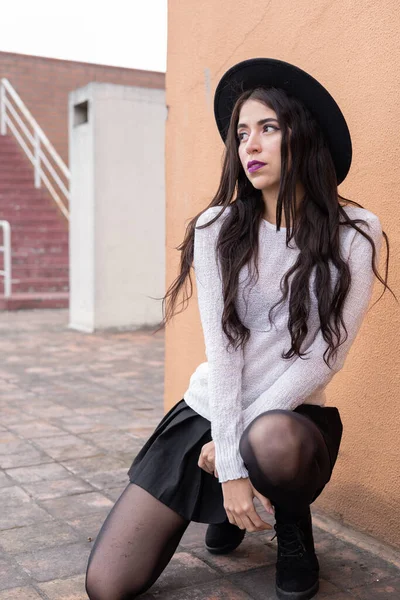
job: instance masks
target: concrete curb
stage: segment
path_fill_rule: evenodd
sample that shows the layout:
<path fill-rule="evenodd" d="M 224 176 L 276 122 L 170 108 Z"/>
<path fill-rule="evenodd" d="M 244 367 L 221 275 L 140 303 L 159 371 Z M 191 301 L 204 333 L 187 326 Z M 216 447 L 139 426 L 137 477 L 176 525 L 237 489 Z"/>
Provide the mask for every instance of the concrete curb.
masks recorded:
<path fill-rule="evenodd" d="M 380 541 L 369 535 L 358 531 L 348 526 L 342 524 L 318 510 L 314 512 L 311 507 L 313 524 L 325 531 L 334 535 L 339 539 L 365 550 L 370 553 L 379 557 L 399 568 L 400 568 L 400 550 L 390 545 Z"/>

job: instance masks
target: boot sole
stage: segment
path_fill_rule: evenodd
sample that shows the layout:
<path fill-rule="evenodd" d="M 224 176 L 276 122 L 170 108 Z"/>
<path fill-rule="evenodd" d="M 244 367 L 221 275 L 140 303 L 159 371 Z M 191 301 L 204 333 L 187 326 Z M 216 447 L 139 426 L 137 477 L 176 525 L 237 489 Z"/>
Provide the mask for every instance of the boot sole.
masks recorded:
<path fill-rule="evenodd" d="M 214 554 L 227 554 L 231 552 L 237 548 L 242 542 L 245 536 L 243 536 L 243 537 L 240 541 L 223 546 L 217 547 L 207 546 L 209 545 L 205 544 L 206 549 L 211 553 Z"/>
<path fill-rule="evenodd" d="M 300 592 L 288 592 L 283 590 L 277 586 L 275 586 L 276 592 L 277 597 L 281 600 L 309 600 L 318 592 L 319 588 L 319 580 L 317 580 L 313 586 L 307 590 Z"/>

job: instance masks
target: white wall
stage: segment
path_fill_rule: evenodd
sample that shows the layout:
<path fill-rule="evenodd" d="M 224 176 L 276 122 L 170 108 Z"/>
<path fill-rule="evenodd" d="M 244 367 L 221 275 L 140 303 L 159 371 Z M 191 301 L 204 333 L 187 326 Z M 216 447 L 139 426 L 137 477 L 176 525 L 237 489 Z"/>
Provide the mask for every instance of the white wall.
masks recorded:
<path fill-rule="evenodd" d="M 92 83 L 71 93 L 69 99 L 69 136 L 71 179 L 70 259 L 70 327 L 85 331 L 111 327 L 135 327 L 158 324 L 162 318 L 161 301 L 150 298 L 163 296 L 165 292 L 165 200 L 164 177 L 164 138 L 166 111 L 164 90 L 96 83 Z M 88 123 L 76 124 L 77 114 L 75 106 L 88 101 Z"/>

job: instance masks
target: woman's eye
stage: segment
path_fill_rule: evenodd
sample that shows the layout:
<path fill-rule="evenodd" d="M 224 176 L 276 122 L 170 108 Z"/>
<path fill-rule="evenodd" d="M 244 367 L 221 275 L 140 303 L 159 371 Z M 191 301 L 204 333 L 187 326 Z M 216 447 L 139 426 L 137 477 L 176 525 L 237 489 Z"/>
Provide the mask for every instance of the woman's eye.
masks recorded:
<path fill-rule="evenodd" d="M 265 125 L 263 129 L 264 131 L 269 128 L 274 129 L 272 130 L 277 130 L 277 128 L 271 125 Z"/>
<path fill-rule="evenodd" d="M 267 125 L 267 124 L 263 126 L 263 132 L 264 132 L 270 128 L 271 129 L 276 131 L 279 129 L 276 127 L 271 125 Z M 238 132 L 238 137 L 239 141 L 243 141 L 243 136 L 248 134 L 245 132 L 240 132 L 239 134 Z"/>

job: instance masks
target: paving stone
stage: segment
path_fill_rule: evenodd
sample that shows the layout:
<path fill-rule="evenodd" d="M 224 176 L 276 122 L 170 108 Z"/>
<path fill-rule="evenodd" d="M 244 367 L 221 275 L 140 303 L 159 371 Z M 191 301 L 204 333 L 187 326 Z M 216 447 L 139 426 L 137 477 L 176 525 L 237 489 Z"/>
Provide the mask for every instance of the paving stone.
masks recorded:
<path fill-rule="evenodd" d="M 21 441 L 19 437 L 10 431 L 4 430 L 0 433 L 0 454 L 4 454 L 11 450 L 10 449 L 10 445 L 13 443 L 21 443 Z"/>
<path fill-rule="evenodd" d="M 38 584 L 38 588 L 45 593 L 49 600 L 87 600 L 88 597 L 85 590 L 85 574 L 66 579 L 58 579 L 44 583 Z"/>
<path fill-rule="evenodd" d="M 29 583 L 28 576 L 19 566 L 10 561 L 6 560 L 0 559 L 0 590 L 4 590 L 18 586 L 26 585 Z"/>
<path fill-rule="evenodd" d="M 106 424 L 109 426 L 111 425 L 116 428 L 125 428 L 130 423 L 127 423 L 127 414 L 123 411 L 114 411 L 110 412 L 98 414 L 94 414 L 93 418 L 97 423 Z M 154 428 L 150 427 L 148 431 L 152 431 Z M 139 432 L 138 437 L 143 437 Z M 132 416 L 132 422 L 134 422 L 134 418 Z"/>
<path fill-rule="evenodd" d="M 35 443 L 50 456 L 56 460 L 63 461 L 73 458 L 79 458 L 98 455 L 102 452 L 94 445 L 86 443 L 76 436 L 69 434 L 65 434 L 55 437 L 47 437 L 35 439 Z"/>
<path fill-rule="evenodd" d="M 30 496 L 37 500 L 45 500 L 78 494 L 89 491 L 93 491 L 93 488 L 87 483 L 74 477 L 71 477 L 58 480 L 37 482 L 32 484 L 24 485 L 24 488 Z"/>
<path fill-rule="evenodd" d="M 193 548 L 192 553 L 211 566 L 224 574 L 240 572 L 266 565 L 276 564 L 276 549 L 268 547 L 257 539 L 247 535 L 238 548 L 228 555 L 215 555 L 208 552 L 204 546 L 204 541 L 200 548 Z"/>
<path fill-rule="evenodd" d="M 9 477 L 8 477 L 6 473 L 2 471 L 0 471 L 0 488 L 3 488 L 13 486 L 15 485 L 15 482 Z"/>
<path fill-rule="evenodd" d="M 35 420 L 30 422 L 21 424 L 15 424 L 12 426 L 10 428 L 21 436 L 28 439 L 34 439 L 40 437 L 61 435 L 65 433 L 63 430 L 45 421 L 41 420 Z"/>
<path fill-rule="evenodd" d="M 357 587 L 351 589 L 351 593 L 359 600 L 398 600 L 400 597 L 400 577 L 396 577 L 395 579 L 388 579 L 381 581 L 372 583 L 366 586 Z"/>
<path fill-rule="evenodd" d="M 0 546 L 11 555 L 27 552 L 32 552 L 39 549 L 76 542 L 80 539 L 77 532 L 67 524 L 54 521 L 44 522 L 30 526 L 18 527 L 0 532 Z"/>
<path fill-rule="evenodd" d="M 320 575 L 319 582 L 319 587 L 318 598 L 320 597 L 324 600 L 329 598 L 329 600 L 333 597 L 338 596 L 340 600 L 340 596 L 343 595 L 347 600 L 348 594 L 342 591 L 336 586 L 322 577 Z"/>
<path fill-rule="evenodd" d="M 323 594 L 318 592 L 317 596 L 314 597 L 319 599 L 320 600 L 354 600 L 354 596 L 352 594 L 344 592 L 340 592 L 331 594 Z"/>
<path fill-rule="evenodd" d="M 152 330 L 99 332 L 87 335 L 68 329 L 68 311 L 24 311 L 0 314 L 0 353 L 7 358 L 7 379 L 2 386 L 0 402 L 0 464 L 6 471 L 0 471 L 0 507 L 5 501 L 11 509 L 0 511 L 0 545 L 3 550 L 5 565 L 26 580 L 7 579 L 8 592 L 0 592 L 0 600 L 37 600 L 38 594 L 51 600 L 85 600 L 84 579 L 88 556 L 100 529 L 115 502 L 128 483 L 127 469 L 163 416 L 164 356 L 164 331 L 152 336 Z M 211 556 L 204 548 L 205 524 L 192 523 L 183 537 L 175 555 L 159 579 L 143 598 L 170 600 L 275 600 L 275 574 L 276 540 L 271 541 L 274 531 L 248 534 L 243 543 L 234 553 L 224 557 Z M 314 536 L 321 569 L 319 599 L 324 600 L 368 600 L 400 597 L 398 588 L 400 573 L 372 555 L 355 548 L 314 527 Z M 267 515 L 264 519 L 274 525 L 274 517 Z M 22 563 L 29 569 L 31 576 L 22 570 Z M 6 368 L 0 365 L 0 379 Z M 84 447 L 90 454 L 84 457 Z"/>
<path fill-rule="evenodd" d="M 5 469 L 9 469 L 18 467 L 22 466 L 26 467 L 27 466 L 35 465 L 47 463 L 52 461 L 51 457 L 47 454 L 29 446 L 29 448 L 21 452 L 10 454 L 0 455 L 0 468 Z"/>
<path fill-rule="evenodd" d="M 141 440 L 139 440 L 130 434 L 122 431 L 114 431 L 105 433 L 103 430 L 99 432 L 95 432 L 83 434 L 81 435 L 82 439 L 94 444 L 101 449 L 106 450 L 114 454 L 120 452 L 120 451 L 125 452 L 131 449 L 139 447 L 139 449 L 143 445 Z"/>
<path fill-rule="evenodd" d="M 68 524 L 75 529 L 75 530 L 79 535 L 81 540 L 88 540 L 89 537 L 93 542 L 97 536 L 100 529 L 110 511 L 111 510 L 107 509 L 95 513 L 74 518 L 67 521 Z"/>
<path fill-rule="evenodd" d="M 139 450 L 131 452 L 125 453 L 122 452 L 118 453 L 118 457 L 121 461 L 122 465 L 126 470 L 127 473 L 134 459 L 137 455 L 139 452 Z M 127 477 L 127 481 L 129 481 L 128 475 Z"/>
<path fill-rule="evenodd" d="M 30 411 L 35 417 L 35 418 L 39 417 L 44 419 L 48 419 L 52 417 L 60 417 L 71 416 L 75 413 L 70 409 L 66 407 L 61 406 L 57 404 L 53 404 L 50 406 L 36 406 L 27 407 L 26 410 L 29 414 Z"/>
<path fill-rule="evenodd" d="M 64 467 L 52 461 L 50 463 L 25 467 L 20 467 L 6 470 L 7 474 L 15 480 L 21 483 L 28 484 L 47 480 L 67 478 L 70 477 L 70 472 Z"/>
<path fill-rule="evenodd" d="M 13 486 L 0 489 L 0 506 L 5 509 L 16 505 L 20 505 L 24 503 L 30 503 L 31 499 L 29 495 L 23 490 L 18 486 Z"/>
<path fill-rule="evenodd" d="M 363 550 L 345 543 L 340 540 L 336 540 L 335 545 L 327 552 L 318 554 L 320 565 L 320 575 L 337 586 L 340 590 L 348 591 L 353 588 L 376 582 L 377 579 L 382 580 L 386 578 L 395 577 L 399 575 L 399 570 L 393 565 L 375 556 L 372 556 Z"/>
<path fill-rule="evenodd" d="M 229 580 L 236 586 L 248 592 L 254 600 L 276 600 L 275 583 L 276 568 L 275 565 L 267 565 L 265 567 L 234 574 L 229 576 Z M 319 584 L 319 590 L 316 598 L 323 600 L 354 600 L 354 597 L 339 590 L 336 586 L 320 577 Z"/>
<path fill-rule="evenodd" d="M 115 413 L 115 411 L 112 407 L 108 405 L 102 406 L 97 404 L 97 401 L 95 406 L 82 406 L 76 409 L 76 413 L 83 415 L 89 416 L 93 422 L 93 418 L 99 416 L 106 415 L 106 417 Z"/>
<path fill-rule="evenodd" d="M 93 420 L 86 416 L 78 414 L 69 417 L 65 417 L 57 419 L 57 423 L 59 424 L 61 428 L 72 433 L 77 434 L 90 432 L 105 431 L 110 430 L 111 426 L 105 424 L 93 422 Z"/>
<path fill-rule="evenodd" d="M 125 486 L 129 484 L 129 478 L 127 474 L 127 470 L 125 466 L 124 468 L 122 468 L 91 474 L 86 475 L 82 477 L 94 487 L 100 490 L 107 488 Z"/>
<path fill-rule="evenodd" d="M 184 589 L 174 591 L 167 593 L 162 592 L 160 593 L 150 591 L 145 594 L 140 596 L 141 600 L 224 600 L 253 600 L 253 597 L 238 588 L 229 581 L 221 579 L 214 582 L 199 586 L 189 586 Z M 265 596 L 263 600 L 269 600 L 269 597 Z M 273 600 L 277 600 L 275 595 Z"/>
<path fill-rule="evenodd" d="M 41 600 L 41 597 L 35 589 L 29 586 L 30 587 L 19 587 L 6 590 L 0 592 L 0 600 Z"/>
<path fill-rule="evenodd" d="M 113 502 L 101 494 L 96 492 L 89 492 L 89 493 L 43 501 L 41 504 L 47 511 L 55 517 L 66 520 L 71 519 L 77 516 L 88 514 L 107 508 L 111 509 L 113 505 Z"/>
<path fill-rule="evenodd" d="M 29 452 L 33 447 L 28 441 L 22 440 L 16 436 L 12 435 L 7 431 L 5 439 L 0 445 L 0 460 L 3 455 L 14 454 L 20 454 L 25 452 Z"/>
<path fill-rule="evenodd" d="M 191 522 L 180 541 L 180 546 L 186 549 L 201 548 L 204 543 L 205 536 L 207 528 L 207 524 Z"/>
<path fill-rule="evenodd" d="M 133 426 L 129 426 L 129 430 L 133 435 L 139 437 L 144 439 L 142 440 L 147 440 L 152 434 L 154 431 L 155 427 L 151 426 L 152 427 L 139 427 L 132 425 Z"/>
<path fill-rule="evenodd" d="M 86 569 L 88 557 L 90 552 L 90 542 L 85 543 L 78 543 L 39 550 L 33 552 L 15 555 L 15 559 L 22 568 L 32 577 L 39 582 L 68 577 L 84 573 Z"/>
<path fill-rule="evenodd" d="M 276 600 L 275 585 L 275 565 L 269 565 L 264 567 L 230 575 L 229 580 L 235 587 L 246 592 L 255 600 Z"/>
<path fill-rule="evenodd" d="M 187 586 L 189 581 L 191 585 L 209 582 L 221 578 L 221 575 L 202 561 L 191 554 L 186 552 L 179 552 L 174 555 L 167 567 L 153 586 L 152 593 L 158 593 L 163 598 L 166 593 L 172 590 L 182 588 Z"/>
<path fill-rule="evenodd" d="M 4 530 L 33 524 L 52 520 L 51 515 L 41 508 L 36 503 L 32 502 L 12 506 L 12 510 L 0 511 L 0 530 Z"/>
<path fill-rule="evenodd" d="M 101 454 L 93 457 L 64 461 L 60 461 L 62 465 L 71 472 L 76 475 L 82 477 L 87 474 L 106 472 L 112 470 L 120 468 L 124 466 L 123 461 L 114 457 L 105 454 Z"/>
<path fill-rule="evenodd" d="M 15 424 L 19 424 L 23 422 L 30 422 L 33 420 L 33 416 L 20 411 L 20 410 L 16 409 L 11 412 L 4 413 L 4 407 L 2 407 L 1 414 L 1 424 L 10 427 Z"/>
<path fill-rule="evenodd" d="M 109 498 L 115 503 L 121 495 L 124 490 L 125 490 L 126 486 L 126 481 L 124 484 L 118 487 L 114 488 L 110 488 L 110 489 L 106 488 L 102 490 L 102 493 Z"/>

